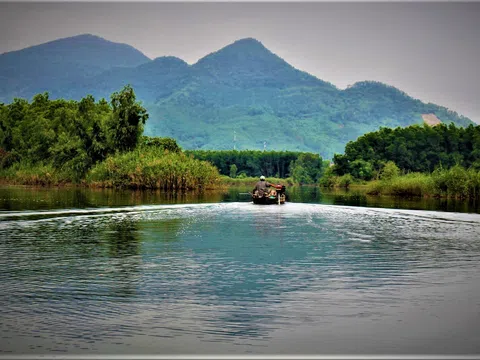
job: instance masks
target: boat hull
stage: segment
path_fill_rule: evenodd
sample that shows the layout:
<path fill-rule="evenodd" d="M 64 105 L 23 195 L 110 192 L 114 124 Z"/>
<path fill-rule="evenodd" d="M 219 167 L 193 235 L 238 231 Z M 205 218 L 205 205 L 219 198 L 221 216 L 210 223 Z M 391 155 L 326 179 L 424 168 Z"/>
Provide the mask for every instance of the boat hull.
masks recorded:
<path fill-rule="evenodd" d="M 285 194 L 279 194 L 281 195 L 271 196 L 261 196 L 263 197 L 253 196 L 252 199 L 254 204 L 263 205 L 278 205 L 285 204 Z"/>

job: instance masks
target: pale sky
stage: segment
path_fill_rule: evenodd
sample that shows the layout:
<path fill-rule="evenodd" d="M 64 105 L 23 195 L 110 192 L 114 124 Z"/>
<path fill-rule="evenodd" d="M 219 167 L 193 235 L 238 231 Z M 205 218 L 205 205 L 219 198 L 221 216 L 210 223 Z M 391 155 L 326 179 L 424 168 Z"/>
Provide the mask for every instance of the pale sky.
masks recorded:
<path fill-rule="evenodd" d="M 295 67 L 342 88 L 359 81 L 376 80 L 396 87 L 415 98 L 447 107 L 480 123 L 480 43 L 480 2 L 364 2 L 238 2 L 234 3 L 174 2 L 130 2 L 126 3 L 108 2 L 103 3 L 83 2 L 72 3 L 0 2 L 0 54 L 60 38 L 86 33 L 97 35 L 111 41 L 126 43 L 136 48 L 151 58 L 169 55 L 176 56 L 191 64 L 206 55 L 241 38 L 252 37 L 260 41 L 270 50 Z"/>

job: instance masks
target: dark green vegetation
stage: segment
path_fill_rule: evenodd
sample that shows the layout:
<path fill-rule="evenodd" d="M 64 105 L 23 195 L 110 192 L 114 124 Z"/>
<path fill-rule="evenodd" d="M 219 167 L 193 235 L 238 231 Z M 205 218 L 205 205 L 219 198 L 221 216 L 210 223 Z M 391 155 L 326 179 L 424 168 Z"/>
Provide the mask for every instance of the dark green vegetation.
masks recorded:
<path fill-rule="evenodd" d="M 433 126 L 412 126 L 404 128 L 382 128 L 378 131 L 372 132 L 364 135 L 346 145 L 344 155 L 335 155 L 333 159 L 335 164 L 334 171 L 337 175 L 351 174 L 355 177 L 366 180 L 372 179 L 375 173 L 382 169 L 386 161 L 392 161 L 401 169 L 407 172 L 430 172 L 439 166 L 449 168 L 456 164 L 477 169 L 480 169 L 480 126 L 470 126 L 466 128 L 460 127 L 450 124 L 449 126 L 443 125 Z"/>
<path fill-rule="evenodd" d="M 480 171 L 471 168 L 467 170 L 458 164 L 449 169 L 445 169 L 439 168 L 431 173 L 408 173 L 402 176 L 397 175 L 390 178 L 386 177 L 369 183 L 367 189 L 367 194 L 382 195 L 411 196 L 426 196 L 479 199 L 480 195 Z"/>
<path fill-rule="evenodd" d="M 426 125 L 392 129 L 383 128 L 378 131 L 366 134 L 347 144 L 344 155 L 335 154 L 334 159 L 334 166 L 329 168 L 320 182 L 323 186 L 336 186 L 347 187 L 355 181 L 367 181 L 375 179 L 372 183 L 368 184 L 368 193 L 373 194 L 386 194 L 406 196 L 434 196 L 445 197 L 478 198 L 480 194 L 480 126 L 457 127 L 452 124 L 448 126 L 442 124 L 432 127 Z"/>
<path fill-rule="evenodd" d="M 357 83 L 345 90 L 340 90 L 331 84 L 294 68 L 253 39 L 243 39 L 206 56 L 192 66 L 175 57 L 163 57 L 150 60 L 134 49 L 125 45 L 115 44 L 90 35 L 60 40 L 15 52 L 0 55 L 0 76 L 5 80 L 0 83 L 0 101 L 11 102 L 14 97 L 30 98 L 38 92 L 49 91 L 53 98 L 63 97 L 80 100 L 85 94 L 91 94 L 97 98 L 105 97 L 128 83 L 132 85 L 150 115 L 145 131 L 146 135 L 176 138 L 184 149 L 232 150 L 235 136 L 237 149 L 262 150 L 265 142 L 268 150 L 314 152 L 327 159 L 343 151 L 345 144 L 368 132 L 377 130 L 380 126 L 395 127 L 423 123 L 422 114 L 433 114 L 445 123 L 453 122 L 466 127 L 472 121 L 442 107 L 432 104 L 425 104 L 388 85 L 369 81 Z"/>
<path fill-rule="evenodd" d="M 221 174 L 234 178 L 246 179 L 251 177 L 250 181 L 256 181 L 261 174 L 267 177 L 284 178 L 291 177 L 293 182 L 298 183 L 316 183 L 323 173 L 324 165 L 322 159 L 318 154 L 285 151 L 280 152 L 276 151 L 238 151 L 234 150 L 224 151 L 200 150 L 187 150 L 186 153 L 193 155 L 196 159 L 208 161 L 217 167 Z"/>
<path fill-rule="evenodd" d="M 115 155 L 96 165 L 87 175 L 87 182 L 93 186 L 110 187 L 120 187 L 177 190 L 214 188 L 219 182 L 218 170 L 210 164 L 193 159 L 180 152 L 169 152 L 160 147 L 141 147 L 133 151 Z"/>
<path fill-rule="evenodd" d="M 67 183 L 84 183 L 97 186 L 116 187 L 176 189 L 190 189 L 215 185 L 219 179 L 218 170 L 211 165 L 186 156 L 174 140 L 167 138 L 151 138 L 142 136 L 143 128 L 148 117 L 146 110 L 136 99 L 135 93 L 130 86 L 125 86 L 123 90 L 112 94 L 110 105 L 104 98 L 97 102 L 89 95 L 79 101 L 51 100 L 47 93 L 35 95 L 31 103 L 22 99 L 16 99 L 9 105 L 0 104 L 0 176 L 8 182 L 43 185 Z"/>

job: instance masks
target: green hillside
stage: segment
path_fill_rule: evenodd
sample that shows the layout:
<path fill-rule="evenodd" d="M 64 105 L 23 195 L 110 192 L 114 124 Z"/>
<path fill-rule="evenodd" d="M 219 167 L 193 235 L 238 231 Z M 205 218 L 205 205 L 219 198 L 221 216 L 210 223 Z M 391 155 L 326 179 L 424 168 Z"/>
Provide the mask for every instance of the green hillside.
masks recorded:
<path fill-rule="evenodd" d="M 434 114 L 440 121 L 465 126 L 472 121 L 436 104 L 426 104 L 389 85 L 369 81 L 359 82 L 344 90 L 293 67 L 270 51 L 259 41 L 249 38 L 239 40 L 199 60 L 196 64 L 190 65 L 178 58 L 170 56 L 150 60 L 129 45 L 118 44 L 90 35 L 63 39 L 15 52 L 0 55 L 0 101 L 11 102 L 14 97 L 31 98 L 35 93 L 49 91 L 52 98 L 65 98 L 79 100 L 89 93 L 97 99 L 107 96 L 130 83 L 150 115 L 145 130 L 146 135 L 174 137 L 184 149 L 231 149 L 272 150 L 305 151 L 318 153 L 325 158 L 332 158 L 333 154 L 343 152 L 346 143 L 382 126 L 395 127 L 423 123 L 423 114 Z M 36 71 L 30 69 L 34 63 Z"/>

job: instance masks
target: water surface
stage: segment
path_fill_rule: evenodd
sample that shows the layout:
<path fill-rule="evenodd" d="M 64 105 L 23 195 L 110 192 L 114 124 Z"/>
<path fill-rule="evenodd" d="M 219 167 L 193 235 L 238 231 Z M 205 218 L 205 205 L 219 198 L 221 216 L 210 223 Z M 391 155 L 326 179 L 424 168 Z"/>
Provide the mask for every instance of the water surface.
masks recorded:
<path fill-rule="evenodd" d="M 480 340 L 480 214 L 471 213 L 291 202 L 281 206 L 257 206 L 231 195 L 168 196 L 134 192 L 31 191 L 24 189 L 20 192 L 0 191 L 2 210 L 0 214 L 0 309 L 0 354 L 360 354 L 479 354 Z"/>

